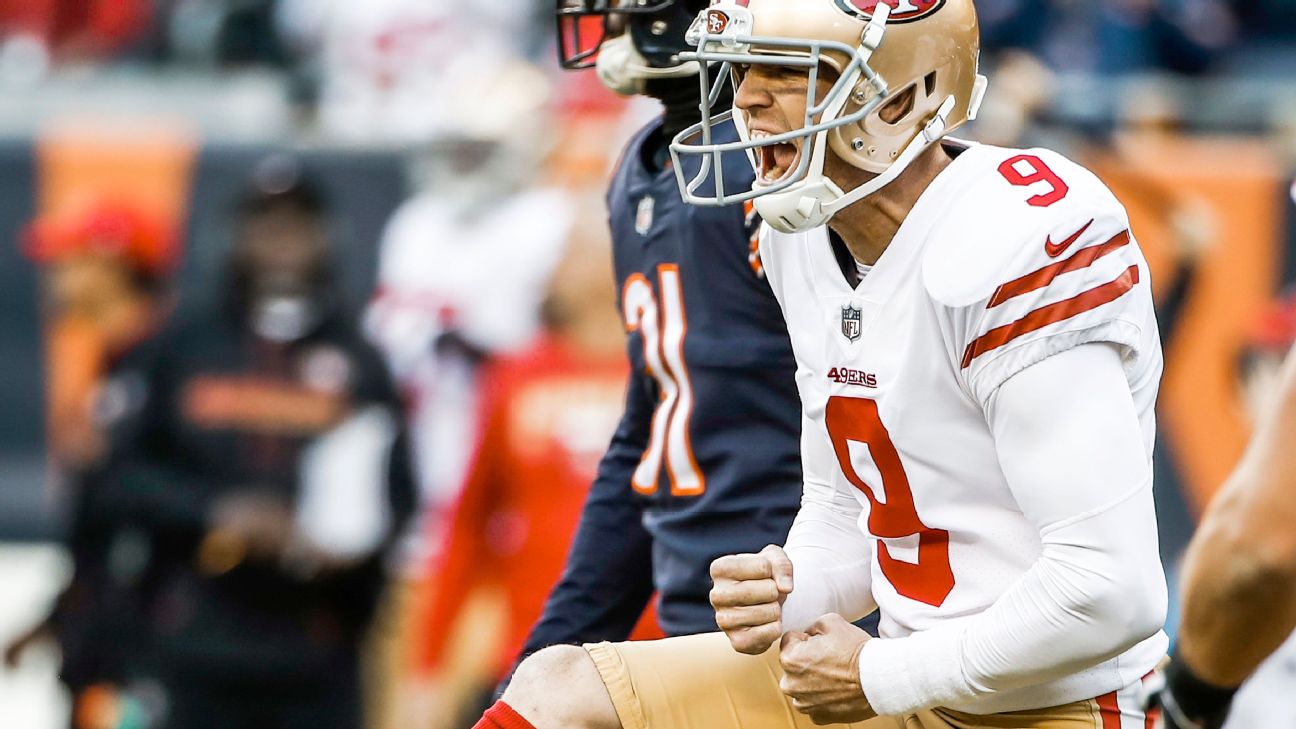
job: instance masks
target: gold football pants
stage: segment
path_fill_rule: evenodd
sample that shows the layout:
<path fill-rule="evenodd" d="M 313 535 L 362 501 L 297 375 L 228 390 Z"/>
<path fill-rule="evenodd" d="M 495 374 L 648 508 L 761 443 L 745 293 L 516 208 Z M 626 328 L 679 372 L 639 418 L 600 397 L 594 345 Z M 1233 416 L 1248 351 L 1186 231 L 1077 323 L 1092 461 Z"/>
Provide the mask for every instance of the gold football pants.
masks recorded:
<path fill-rule="evenodd" d="M 590 644 L 585 646 L 604 681 L 624 729 L 813 729 L 816 725 L 806 716 L 796 711 L 778 686 L 782 676 L 777 646 L 758 657 L 736 653 L 722 632 L 652 641 Z M 830 729 L 1144 729 L 1147 725 L 1141 711 L 1125 692 L 1083 701 L 1044 709 L 981 716 L 940 708 L 898 717 L 880 717 L 859 723 L 830 725 Z"/>

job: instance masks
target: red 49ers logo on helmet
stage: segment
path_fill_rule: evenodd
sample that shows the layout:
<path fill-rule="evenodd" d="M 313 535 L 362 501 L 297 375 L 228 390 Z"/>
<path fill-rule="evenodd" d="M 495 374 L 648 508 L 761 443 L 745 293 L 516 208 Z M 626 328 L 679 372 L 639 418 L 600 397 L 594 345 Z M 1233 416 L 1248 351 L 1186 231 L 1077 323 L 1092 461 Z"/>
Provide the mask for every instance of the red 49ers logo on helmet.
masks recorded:
<path fill-rule="evenodd" d="M 706 20 L 706 33 L 713 35 L 718 35 L 723 33 L 728 26 L 730 21 L 729 15 L 720 10 L 712 9 L 707 11 Z"/>
<path fill-rule="evenodd" d="M 837 6 L 845 12 L 854 16 L 868 20 L 872 18 L 874 10 L 879 3 L 885 4 L 892 9 L 887 24 L 898 24 L 918 20 L 935 12 L 944 4 L 946 0 L 835 0 Z"/>

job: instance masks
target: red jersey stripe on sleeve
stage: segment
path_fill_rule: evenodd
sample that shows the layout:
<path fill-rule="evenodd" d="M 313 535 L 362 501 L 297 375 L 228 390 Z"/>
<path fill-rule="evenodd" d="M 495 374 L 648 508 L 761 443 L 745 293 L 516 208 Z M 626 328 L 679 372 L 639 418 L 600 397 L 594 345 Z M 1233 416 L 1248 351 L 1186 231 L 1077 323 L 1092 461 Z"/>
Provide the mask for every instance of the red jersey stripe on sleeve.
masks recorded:
<path fill-rule="evenodd" d="M 991 330 L 976 339 L 966 348 L 961 367 L 966 369 L 974 359 L 986 353 L 999 348 L 1019 337 L 1054 323 L 1068 319 L 1118 299 L 1139 283 L 1138 265 L 1131 265 L 1117 279 L 1086 291 L 1074 297 L 1041 307 L 1014 322 Z"/>
<path fill-rule="evenodd" d="M 1083 248 L 1070 257 L 1003 284 L 997 289 L 987 305 L 987 309 L 998 306 L 1013 298 L 1045 287 L 1062 274 L 1090 266 L 1097 260 L 1115 251 L 1128 244 L 1130 240 L 1129 230 L 1125 230 L 1101 244 Z"/>

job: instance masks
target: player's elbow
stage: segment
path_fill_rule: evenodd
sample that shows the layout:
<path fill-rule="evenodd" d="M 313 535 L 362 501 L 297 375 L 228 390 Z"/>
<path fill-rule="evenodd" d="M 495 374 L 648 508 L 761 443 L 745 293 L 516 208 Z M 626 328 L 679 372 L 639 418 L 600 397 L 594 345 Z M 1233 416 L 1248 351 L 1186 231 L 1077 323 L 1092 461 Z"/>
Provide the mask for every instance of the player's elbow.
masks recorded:
<path fill-rule="evenodd" d="M 1114 648 L 1114 652 L 1121 652 L 1155 635 L 1164 628 L 1168 611 L 1168 597 L 1164 578 L 1159 575 L 1156 584 L 1150 589 L 1145 586 L 1117 597 L 1113 601 L 1124 605 L 1117 624 L 1125 627 L 1120 633 L 1124 638 Z"/>
<path fill-rule="evenodd" d="M 1114 656 L 1153 636 L 1163 629 L 1168 612 L 1168 591 L 1164 575 L 1158 562 L 1154 565 L 1146 565 L 1141 569 L 1132 569 L 1130 565 L 1113 566 L 1114 579 L 1106 580 L 1089 595 L 1089 609 L 1095 617 L 1095 648 L 1105 655 Z"/>
<path fill-rule="evenodd" d="M 1163 628 L 1168 609 L 1168 592 L 1163 571 L 1155 551 L 1107 549 L 1069 545 L 1047 548 L 1052 566 L 1048 589 L 1085 636 L 1083 653 L 1086 660 L 1102 661 L 1117 655 L 1154 635 Z"/>

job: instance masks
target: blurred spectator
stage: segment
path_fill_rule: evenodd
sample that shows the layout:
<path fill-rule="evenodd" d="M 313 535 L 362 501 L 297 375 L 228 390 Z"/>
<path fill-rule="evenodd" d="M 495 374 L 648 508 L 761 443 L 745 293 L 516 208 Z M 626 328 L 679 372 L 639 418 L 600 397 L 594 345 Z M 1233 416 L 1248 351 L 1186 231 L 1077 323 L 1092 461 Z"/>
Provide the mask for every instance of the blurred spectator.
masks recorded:
<path fill-rule="evenodd" d="M 1193 74 L 1205 72 L 1220 53 L 1228 48 L 1236 35 L 1236 23 L 1230 6 L 1222 0 L 979 0 L 977 9 L 981 15 L 984 45 L 988 50 L 1021 49 L 1036 55 L 1050 67 L 1072 73 L 1087 71 L 1109 76 L 1159 70 Z"/>
<path fill-rule="evenodd" d="M 129 49 L 147 35 L 153 18 L 154 4 L 151 0 L 23 0 L 0 3 L 0 71 L 10 74 L 35 78 L 51 63 L 102 60 Z"/>
<path fill-rule="evenodd" d="M 164 38 L 162 42 L 165 57 L 202 65 L 229 66 L 263 64 L 280 66 L 288 64 L 289 54 L 278 33 L 274 17 L 280 0 L 157 0 Z"/>
<path fill-rule="evenodd" d="M 320 85 L 319 122 L 326 135 L 345 142 L 390 145 L 420 144 L 491 124 L 525 124 L 529 135 L 542 136 L 544 127 L 518 115 L 535 105 L 528 99 L 545 93 L 545 80 L 526 61 L 535 32 L 534 15 L 540 4 L 529 0 L 475 0 L 472 4 L 450 0 L 281 0 L 277 13 L 283 37 L 316 65 Z"/>
<path fill-rule="evenodd" d="M 416 681 L 424 685 L 443 727 L 470 726 L 488 702 L 454 707 L 444 692 L 445 678 L 457 670 L 447 659 L 464 606 L 482 589 L 501 588 L 508 606 L 502 644 L 479 688 L 488 697 L 516 658 L 532 625 L 539 619 L 549 590 L 558 579 L 586 496 L 601 457 L 620 417 L 627 366 L 611 268 L 611 248 L 601 216 L 585 216 L 575 230 L 551 282 L 543 309 L 544 331 L 526 350 L 492 363 L 483 375 L 483 431 L 447 538 L 413 621 Z M 661 637 L 650 612 L 634 638 Z M 597 199 L 583 209 L 600 210 Z"/>
<path fill-rule="evenodd" d="M 161 219 L 126 201 L 96 200 L 88 206 L 39 218 L 28 228 L 25 253 L 42 266 L 46 339 L 49 449 L 69 516 L 65 540 L 73 565 L 73 577 L 46 620 L 8 647 L 6 661 L 14 664 L 34 639 L 54 636 L 63 655 L 60 676 L 74 700 L 73 726 L 91 728 L 104 716 L 149 697 L 140 694 L 150 669 L 147 652 L 139 649 L 146 629 L 140 620 L 142 573 L 138 559 L 142 538 L 136 530 L 91 508 L 104 485 L 101 468 L 107 455 L 107 438 L 97 405 L 111 405 L 99 396 L 103 381 L 118 368 L 124 356 L 155 329 L 169 307 L 168 282 L 176 252 L 175 232 Z"/>
<path fill-rule="evenodd" d="M 457 498 L 478 427 L 477 367 L 485 355 L 519 349 L 535 335 L 544 288 L 568 233 L 573 206 L 566 191 L 529 186 L 534 161 L 503 141 L 461 139 L 459 143 L 434 149 L 419 158 L 417 179 L 421 191 L 401 206 L 389 222 L 382 241 L 378 289 L 366 315 L 370 334 L 384 353 L 406 400 L 429 543 L 436 544 L 444 512 Z"/>
<path fill-rule="evenodd" d="M 100 201 L 74 212 L 42 217 L 29 227 L 25 253 L 43 267 L 49 366 L 49 442 L 54 459 L 63 467 L 76 471 L 98 464 L 106 446 L 91 413 L 97 386 L 107 369 L 156 327 L 177 250 L 175 231 L 163 220 L 126 202 Z"/>
<path fill-rule="evenodd" d="M 382 362 L 342 307 L 333 280 L 326 231 L 327 206 L 318 187 L 288 160 L 262 163 L 238 207 L 237 235 L 223 298 L 182 318 L 140 351 L 112 383 L 117 397 L 111 495 L 98 508 L 123 514 L 147 529 L 152 541 L 152 584 L 147 614 L 157 646 L 159 671 L 167 690 L 168 729 L 357 729 L 360 725 L 359 650 L 386 578 L 381 557 L 412 508 L 412 490 L 396 400 Z"/>

